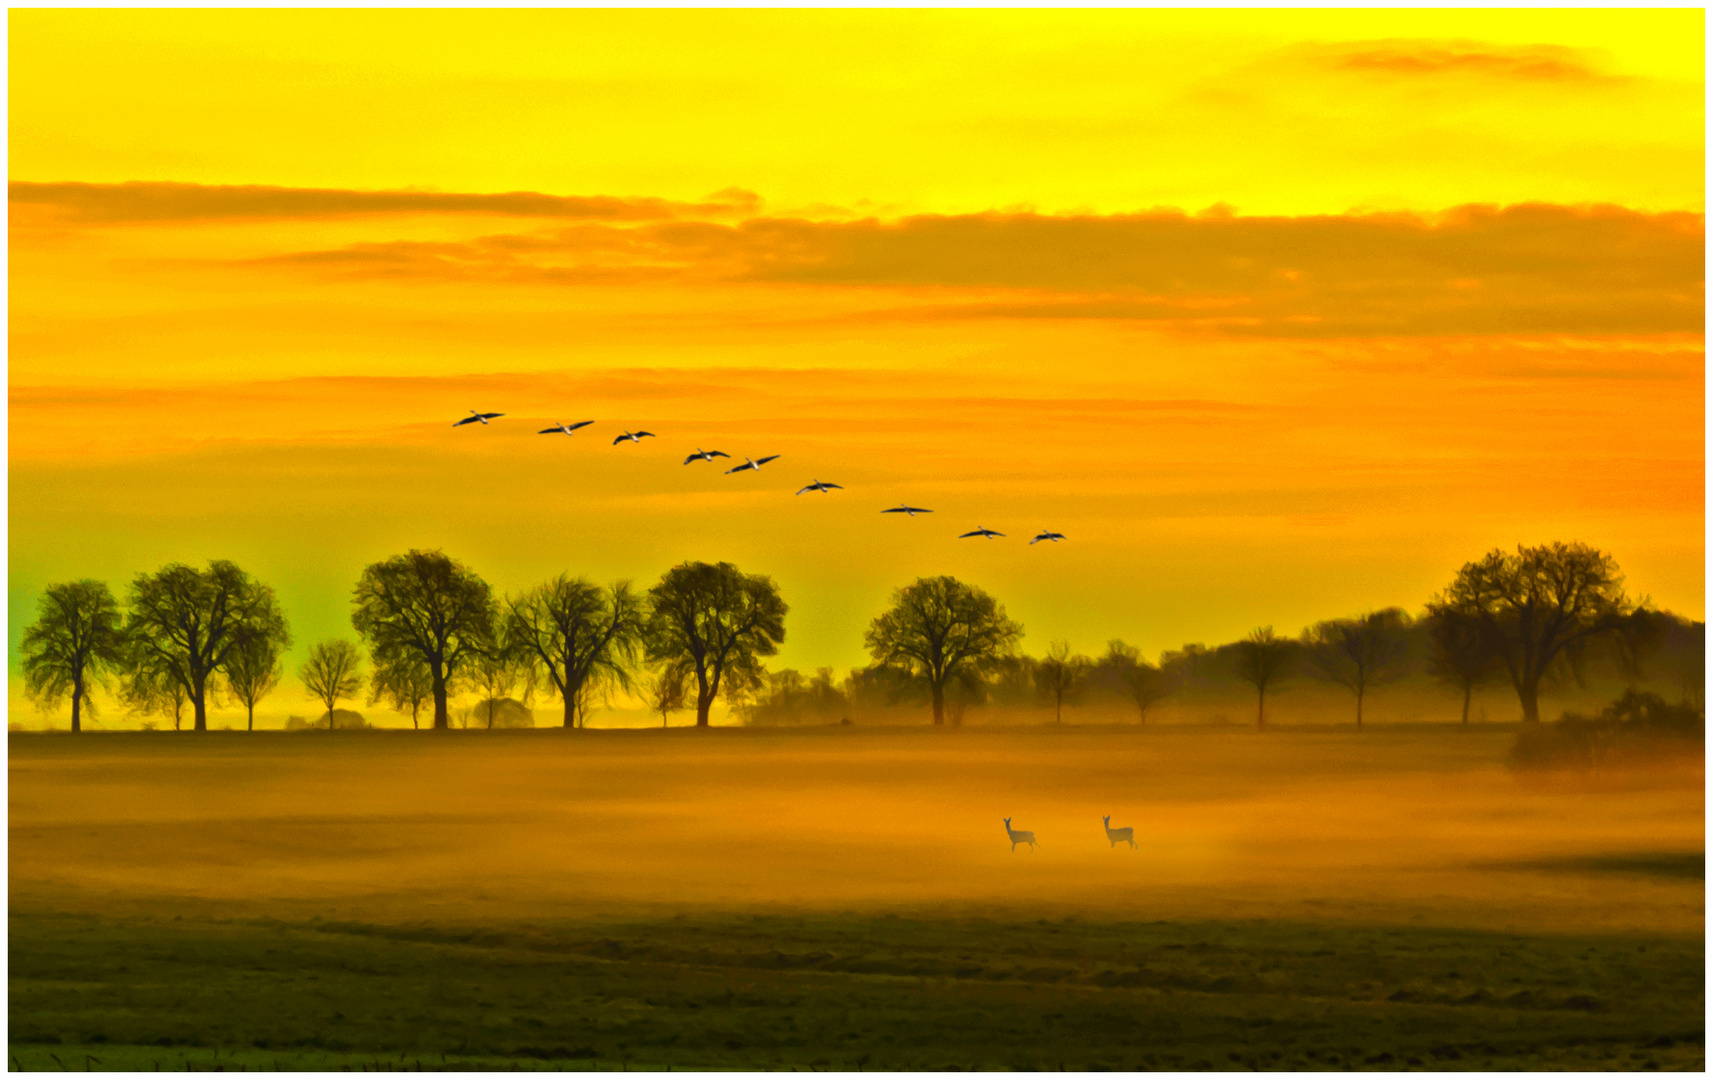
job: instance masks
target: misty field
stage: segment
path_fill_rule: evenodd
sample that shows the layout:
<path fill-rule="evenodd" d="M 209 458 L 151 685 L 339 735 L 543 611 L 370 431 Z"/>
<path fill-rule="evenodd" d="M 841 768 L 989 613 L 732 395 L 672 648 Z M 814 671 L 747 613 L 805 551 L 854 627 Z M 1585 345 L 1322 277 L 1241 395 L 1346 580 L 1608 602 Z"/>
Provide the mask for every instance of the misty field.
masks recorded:
<path fill-rule="evenodd" d="M 717 729 L 713 730 L 12 735 L 10 739 L 10 1049 L 13 1068 L 1038 1069 L 1700 1069 L 1704 1061 L 1702 764 L 1600 774 L 1516 775 L 1502 765 L 1516 728 L 1416 725 L 1363 730 L 1102 727 Z M 1137 848 L 1109 844 L 1100 822 L 1134 827 Z M 1002 818 L 1040 841 L 1011 852 Z"/>

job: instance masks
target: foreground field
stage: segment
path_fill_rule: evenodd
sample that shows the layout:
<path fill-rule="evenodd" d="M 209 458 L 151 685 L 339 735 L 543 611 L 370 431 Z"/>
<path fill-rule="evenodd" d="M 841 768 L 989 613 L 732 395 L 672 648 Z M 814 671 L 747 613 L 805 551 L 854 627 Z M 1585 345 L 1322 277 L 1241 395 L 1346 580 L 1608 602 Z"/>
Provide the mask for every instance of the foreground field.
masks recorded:
<path fill-rule="evenodd" d="M 1509 733 L 1414 728 L 1361 732 L 1140 731 L 1136 729 L 860 730 L 280 736 L 14 736 L 11 742 L 11 1051 L 14 1068 L 1247 1068 L 1700 1068 L 1703 1060 L 1702 801 L 1700 769 L 1525 783 L 1498 767 Z M 1036 831 L 1040 849 L 1009 851 L 999 818 Z M 1135 826 L 1138 850 L 1108 845 L 1098 818 Z"/>

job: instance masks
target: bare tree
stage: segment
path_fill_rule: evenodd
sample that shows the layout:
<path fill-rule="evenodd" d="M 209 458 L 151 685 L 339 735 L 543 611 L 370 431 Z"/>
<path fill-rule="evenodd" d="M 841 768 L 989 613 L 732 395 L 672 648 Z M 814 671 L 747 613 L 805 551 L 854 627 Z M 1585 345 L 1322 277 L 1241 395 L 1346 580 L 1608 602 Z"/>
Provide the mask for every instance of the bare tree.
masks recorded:
<path fill-rule="evenodd" d="M 94 717 L 96 710 L 90 691 L 101 684 L 105 671 L 122 669 L 125 657 L 125 641 L 117 604 L 107 584 L 87 579 L 48 586 L 38 605 L 38 620 L 26 629 L 20 643 L 26 693 L 41 709 L 55 709 L 61 700 L 70 697 L 72 732 L 80 732 L 83 711 Z"/>
<path fill-rule="evenodd" d="M 1237 643 L 1237 670 L 1240 676 L 1256 688 L 1258 695 L 1258 728 L 1265 728 L 1264 703 L 1267 687 L 1284 677 L 1290 657 L 1290 642 L 1275 635 L 1271 626 L 1254 629 L 1245 640 Z"/>
<path fill-rule="evenodd" d="M 1497 549 L 1461 568 L 1453 582 L 1429 603 L 1430 615 L 1453 614 L 1473 621 L 1500 660 L 1518 694 L 1525 722 L 1539 722 L 1538 688 L 1555 664 L 1564 663 L 1580 676 L 1582 658 L 1589 645 L 1597 641 L 1610 641 L 1624 632 L 1640 606 L 1626 596 L 1614 558 L 1583 543 L 1554 543 L 1535 547 L 1519 545 L 1514 555 Z"/>
<path fill-rule="evenodd" d="M 1052 642 L 1045 657 L 1040 661 L 1036 669 L 1037 688 L 1053 703 L 1055 711 L 1055 723 L 1062 723 L 1062 705 L 1067 698 L 1074 698 L 1086 680 L 1091 664 L 1088 658 L 1072 654 L 1069 643 L 1061 640 Z"/>
<path fill-rule="evenodd" d="M 1456 685 L 1462 692 L 1462 724 L 1468 726 L 1473 689 L 1491 680 L 1500 670 L 1501 662 L 1497 652 L 1487 640 L 1478 620 L 1452 611 L 1442 611 L 1430 616 L 1428 630 L 1431 645 L 1428 662 L 1428 672 L 1442 681 Z"/>
<path fill-rule="evenodd" d="M 308 659 L 299 670 L 299 677 L 310 694 L 323 702 L 327 708 L 330 731 L 334 729 L 334 711 L 339 700 L 354 697 L 359 693 L 362 683 L 359 675 L 360 657 L 357 647 L 350 642 L 340 639 L 320 643 L 313 647 Z"/>
<path fill-rule="evenodd" d="M 142 665 L 150 658 L 140 660 L 134 656 L 127 661 L 128 673 L 122 693 L 123 698 L 129 707 L 144 715 L 155 714 L 169 716 L 173 719 L 175 732 L 181 730 L 184 710 L 190 699 L 184 683 L 160 667 L 149 668 Z"/>
<path fill-rule="evenodd" d="M 500 698 L 508 696 L 520 678 L 519 665 L 512 654 L 504 649 L 484 652 L 474 661 L 469 678 L 472 685 L 483 692 L 485 709 L 486 728 L 492 730 L 494 722 L 494 714 Z"/>
<path fill-rule="evenodd" d="M 399 663 L 419 663 L 429 671 L 435 730 L 448 728 L 447 689 L 493 645 L 496 613 L 491 587 L 466 567 L 439 551 L 414 550 L 366 567 L 354 592 L 353 626 L 368 642 L 374 663 L 389 670 Z"/>
<path fill-rule="evenodd" d="M 128 666 L 134 678 L 149 684 L 163 679 L 179 683 L 193 709 L 194 731 L 207 731 L 206 702 L 233 650 L 262 642 L 280 650 L 290 645 L 289 631 L 271 589 L 255 581 L 230 561 L 214 560 L 204 572 L 181 564 L 170 564 L 154 574 L 139 574 L 131 585 L 126 635 L 131 647 Z M 139 683 L 131 697 L 148 698 L 150 689 Z"/>
<path fill-rule="evenodd" d="M 276 642 L 265 638 L 255 638 L 230 652 L 224 670 L 227 688 L 233 699 L 245 706 L 247 714 L 247 731 L 254 731 L 254 706 L 265 696 L 276 688 L 283 673 L 279 647 Z"/>
<path fill-rule="evenodd" d="M 1024 631 L 1021 625 L 1008 618 L 1001 604 L 984 591 L 947 576 L 919 579 L 912 585 L 895 590 L 892 607 L 873 621 L 865 636 L 865 644 L 877 662 L 913 672 L 929 684 L 935 725 L 944 723 L 946 682 L 956 677 L 978 675 L 1014 648 Z"/>
<path fill-rule="evenodd" d="M 432 679 L 428 668 L 418 657 L 406 655 L 389 664 L 377 664 L 371 678 L 371 705 L 384 700 L 396 711 L 410 711 L 414 729 L 420 729 L 419 715 L 422 705 L 433 700 Z"/>
<path fill-rule="evenodd" d="M 1171 688 L 1164 671 L 1140 658 L 1140 649 L 1117 639 L 1108 642 L 1108 653 L 1097 663 L 1097 669 L 1123 687 L 1139 710 L 1139 723 L 1145 723 L 1147 709 L 1168 695 Z"/>
<path fill-rule="evenodd" d="M 1304 631 L 1303 642 L 1307 659 L 1320 677 L 1353 691 L 1356 698 L 1356 727 L 1362 728 L 1364 698 L 1369 689 L 1397 681 L 1406 674 L 1407 630 L 1410 620 L 1406 612 L 1394 607 L 1366 614 L 1356 618 L 1323 621 Z"/>
<path fill-rule="evenodd" d="M 564 574 L 508 602 L 502 629 L 505 645 L 518 658 L 530 688 L 544 682 L 564 701 L 564 727 L 577 726 L 581 704 L 586 702 L 585 684 L 609 682 L 627 690 L 642 642 L 646 619 L 643 604 L 628 582 L 618 582 L 605 589 L 583 579 L 572 579 Z"/>
<path fill-rule="evenodd" d="M 775 654 L 785 635 L 783 618 L 788 609 L 771 577 L 745 574 L 730 563 L 687 562 L 669 570 L 648 593 L 650 611 L 646 633 L 648 660 L 655 663 L 681 662 L 695 675 L 697 686 L 697 727 L 707 727 L 712 703 L 723 688 L 734 696 L 760 681 L 761 658 Z"/>

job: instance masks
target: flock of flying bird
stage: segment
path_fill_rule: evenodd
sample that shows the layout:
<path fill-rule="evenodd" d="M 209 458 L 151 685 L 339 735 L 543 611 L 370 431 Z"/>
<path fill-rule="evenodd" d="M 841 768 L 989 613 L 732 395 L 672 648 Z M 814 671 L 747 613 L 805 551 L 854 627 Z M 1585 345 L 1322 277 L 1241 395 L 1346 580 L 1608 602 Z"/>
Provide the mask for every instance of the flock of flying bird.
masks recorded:
<path fill-rule="evenodd" d="M 762 466 L 777 459 L 780 455 L 775 454 L 756 459 L 745 458 L 745 463 L 725 470 L 727 475 L 747 471 L 759 471 Z M 538 434 L 559 434 L 572 435 L 579 429 L 593 424 L 592 419 L 568 424 L 561 421 L 549 428 L 540 430 Z M 481 412 L 471 409 L 471 415 L 453 423 L 454 427 L 477 423 L 487 425 L 489 421 L 506 414 L 495 412 Z M 697 461 L 711 461 L 715 458 L 731 458 L 724 451 L 704 450 L 698 447 L 696 452 L 685 458 L 684 465 Z M 842 485 L 816 480 L 795 492 L 799 496 L 807 492 L 827 493 L 831 490 L 842 490 Z M 615 446 L 622 442 L 640 443 L 641 438 L 656 436 L 645 430 L 631 431 L 627 429 L 611 442 Z M 913 517 L 919 513 L 932 513 L 933 510 L 902 504 L 897 507 L 882 510 L 881 513 L 901 513 Z M 959 535 L 959 539 L 978 537 L 992 539 L 1007 535 L 984 527 Z M 1044 529 L 1029 542 L 1030 546 L 1043 540 L 1057 542 L 1066 538 L 1061 533 Z"/>

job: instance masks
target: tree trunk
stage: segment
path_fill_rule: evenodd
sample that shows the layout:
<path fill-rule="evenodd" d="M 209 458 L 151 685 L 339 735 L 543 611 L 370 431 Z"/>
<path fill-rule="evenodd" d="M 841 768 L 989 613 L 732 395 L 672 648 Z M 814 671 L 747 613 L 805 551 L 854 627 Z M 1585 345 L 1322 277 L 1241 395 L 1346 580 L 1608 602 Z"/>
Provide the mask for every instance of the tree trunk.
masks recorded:
<path fill-rule="evenodd" d="M 1258 730 L 1264 729 L 1264 688 L 1258 686 Z"/>
<path fill-rule="evenodd" d="M 413 730 L 420 730 L 419 718 L 418 717 L 420 709 L 420 701 L 413 704 L 412 716 L 413 720 Z"/>
<path fill-rule="evenodd" d="M 1356 725 L 1360 731 L 1363 725 L 1363 718 L 1362 718 L 1364 694 L 1364 688 L 1359 686 L 1357 691 Z"/>
<path fill-rule="evenodd" d="M 207 719 L 205 695 L 202 687 L 198 687 L 192 695 L 194 725 L 193 726 L 194 731 L 207 732 Z"/>
<path fill-rule="evenodd" d="M 944 721 L 944 700 L 943 685 L 935 684 L 932 688 L 933 721 L 935 725 L 942 725 Z"/>
<path fill-rule="evenodd" d="M 329 729 L 330 732 L 334 730 L 334 717 L 333 712 L 334 710 L 333 701 L 328 701 Z"/>
<path fill-rule="evenodd" d="M 563 712 L 563 728 L 575 728 L 577 719 L 576 700 L 576 691 L 571 691 L 562 695 L 564 707 Z"/>
<path fill-rule="evenodd" d="M 74 680 L 71 697 L 71 732 L 80 733 L 80 709 L 83 690 L 80 682 Z"/>
<path fill-rule="evenodd" d="M 1469 716 L 1472 693 L 1472 683 L 1466 683 L 1463 702 L 1462 715 L 1462 724 L 1467 727 L 1469 720 Z"/>
<path fill-rule="evenodd" d="M 697 721 L 696 726 L 700 728 L 706 728 L 710 726 L 709 717 L 713 698 L 703 689 L 699 689 L 697 703 Z"/>
<path fill-rule="evenodd" d="M 1517 687 L 1523 710 L 1523 720 L 1527 723 L 1538 723 L 1540 719 L 1538 703 L 1538 678 L 1522 683 Z"/>
<path fill-rule="evenodd" d="M 247 731 L 253 732 L 253 701 L 247 703 Z"/>
<path fill-rule="evenodd" d="M 495 701 L 491 692 L 488 701 L 488 707 L 487 730 L 492 730 L 494 718 Z"/>

